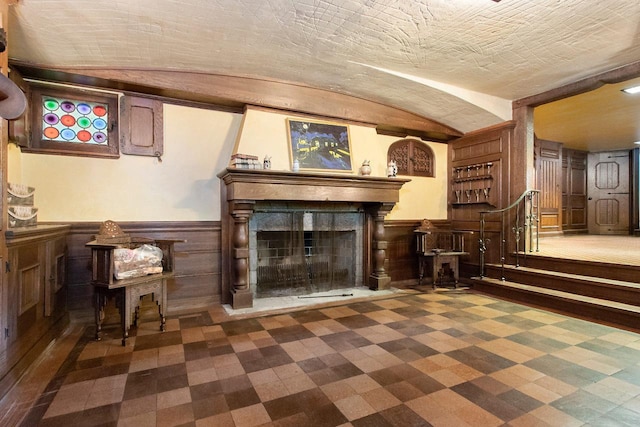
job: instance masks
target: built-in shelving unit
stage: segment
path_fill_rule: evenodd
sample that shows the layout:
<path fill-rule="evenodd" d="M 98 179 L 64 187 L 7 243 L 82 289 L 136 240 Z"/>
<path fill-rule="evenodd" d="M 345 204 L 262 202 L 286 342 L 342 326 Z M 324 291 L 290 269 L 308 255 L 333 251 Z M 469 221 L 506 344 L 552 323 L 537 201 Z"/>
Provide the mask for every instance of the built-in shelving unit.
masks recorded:
<path fill-rule="evenodd" d="M 491 192 L 493 185 L 492 162 L 487 162 L 458 167 L 453 167 L 451 183 L 453 196 L 452 201 L 453 207 L 457 206 L 475 204 L 483 204 L 494 205 L 491 201 Z"/>

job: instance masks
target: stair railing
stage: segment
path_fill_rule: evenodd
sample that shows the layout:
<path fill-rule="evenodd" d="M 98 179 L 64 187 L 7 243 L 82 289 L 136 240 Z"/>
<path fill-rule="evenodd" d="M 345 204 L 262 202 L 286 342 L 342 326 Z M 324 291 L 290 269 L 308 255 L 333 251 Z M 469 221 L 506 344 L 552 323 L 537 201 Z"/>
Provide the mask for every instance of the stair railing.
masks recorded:
<path fill-rule="evenodd" d="M 519 198 L 506 208 L 480 212 L 479 242 L 480 278 L 484 277 L 485 269 L 485 253 L 490 240 L 485 237 L 485 227 L 486 217 L 490 215 L 500 215 L 500 247 L 501 279 L 505 280 L 504 272 L 506 259 L 507 234 L 506 229 L 508 227 L 507 220 L 509 212 L 515 215 L 511 229 L 515 243 L 515 259 L 516 267 L 519 267 L 520 263 L 521 242 L 522 240 L 522 251 L 526 259 L 526 252 L 539 251 L 539 221 L 540 215 L 539 194 L 540 190 L 526 190 Z"/>

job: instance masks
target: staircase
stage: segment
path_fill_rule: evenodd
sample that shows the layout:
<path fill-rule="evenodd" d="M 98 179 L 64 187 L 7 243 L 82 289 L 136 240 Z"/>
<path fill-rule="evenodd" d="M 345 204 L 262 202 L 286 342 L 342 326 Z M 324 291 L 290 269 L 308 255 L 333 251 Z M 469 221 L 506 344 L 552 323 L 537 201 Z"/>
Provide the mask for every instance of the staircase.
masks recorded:
<path fill-rule="evenodd" d="M 595 321 L 633 329 L 640 329 L 640 267 L 634 266 L 527 255 L 526 266 L 499 265 L 489 264 L 485 265 L 485 276 L 471 278 L 473 289 L 481 292 Z"/>
<path fill-rule="evenodd" d="M 489 294 L 590 320 L 640 331 L 640 266 L 559 258 L 538 255 L 540 214 L 537 190 L 526 190 L 516 201 L 506 208 L 480 212 L 479 239 L 479 273 L 477 277 L 472 277 L 469 282 L 475 290 Z M 493 231 L 499 230 L 498 245 L 500 264 L 485 263 L 485 255 L 490 243 L 485 231 L 486 223 L 493 219 Z M 515 251 L 506 256 L 508 246 L 515 247 Z M 513 244 L 507 244 L 508 238 L 513 238 Z M 515 264 L 508 264 L 508 260 Z"/>

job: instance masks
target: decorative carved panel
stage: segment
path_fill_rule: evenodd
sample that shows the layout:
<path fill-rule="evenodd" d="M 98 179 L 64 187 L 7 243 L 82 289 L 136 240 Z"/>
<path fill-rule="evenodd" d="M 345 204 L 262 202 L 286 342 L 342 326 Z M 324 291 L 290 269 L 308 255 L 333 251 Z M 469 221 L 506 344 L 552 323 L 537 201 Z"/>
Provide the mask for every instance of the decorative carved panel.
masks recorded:
<path fill-rule="evenodd" d="M 36 305 L 40 300 L 39 292 L 40 288 L 40 264 L 37 264 L 20 270 L 19 277 L 19 314 L 22 314 L 32 307 Z"/>
<path fill-rule="evenodd" d="M 402 175 L 434 177 L 434 154 L 430 147 L 421 141 L 409 138 L 397 141 L 390 146 L 388 151 L 387 160 L 396 162 L 398 174 Z"/>

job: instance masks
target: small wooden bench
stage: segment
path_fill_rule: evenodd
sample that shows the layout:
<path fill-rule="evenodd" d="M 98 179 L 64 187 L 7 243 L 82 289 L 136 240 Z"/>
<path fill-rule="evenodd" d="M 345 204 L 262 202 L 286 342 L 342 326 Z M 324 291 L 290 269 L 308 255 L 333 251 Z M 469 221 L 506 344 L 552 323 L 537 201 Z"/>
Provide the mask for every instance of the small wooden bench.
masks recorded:
<path fill-rule="evenodd" d="M 126 245 L 133 247 L 146 243 L 159 247 L 163 252 L 163 272 L 137 277 L 115 280 L 114 250 L 125 246 L 116 244 L 101 244 L 93 241 L 86 244 L 92 251 L 92 284 L 94 288 L 95 308 L 96 340 L 101 340 L 102 325 L 105 315 L 104 311 L 107 303 L 110 299 L 115 298 L 115 303 L 120 313 L 122 332 L 122 345 L 125 347 L 131 325 L 137 326 L 139 311 L 140 297 L 151 294 L 158 307 L 160 319 L 160 330 L 164 332 L 166 322 L 165 313 L 167 305 L 167 280 L 174 276 L 174 250 L 173 246 L 175 242 L 183 242 L 183 240 L 161 240 L 141 239 Z"/>

